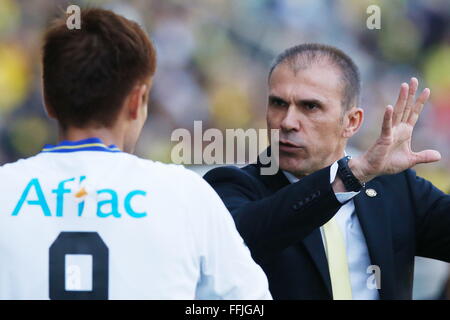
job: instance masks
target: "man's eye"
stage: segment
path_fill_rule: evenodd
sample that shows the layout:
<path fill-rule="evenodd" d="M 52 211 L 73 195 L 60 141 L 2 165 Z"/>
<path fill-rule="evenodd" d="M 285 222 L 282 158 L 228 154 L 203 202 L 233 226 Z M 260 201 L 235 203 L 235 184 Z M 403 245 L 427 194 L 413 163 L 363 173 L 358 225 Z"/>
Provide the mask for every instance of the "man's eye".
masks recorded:
<path fill-rule="evenodd" d="M 306 103 L 305 106 L 305 108 L 309 110 L 313 110 L 319 107 L 317 103 Z"/>
<path fill-rule="evenodd" d="M 286 104 L 285 102 L 279 99 L 273 99 L 272 101 L 271 99 L 271 103 L 273 106 L 280 107 L 285 106 Z"/>

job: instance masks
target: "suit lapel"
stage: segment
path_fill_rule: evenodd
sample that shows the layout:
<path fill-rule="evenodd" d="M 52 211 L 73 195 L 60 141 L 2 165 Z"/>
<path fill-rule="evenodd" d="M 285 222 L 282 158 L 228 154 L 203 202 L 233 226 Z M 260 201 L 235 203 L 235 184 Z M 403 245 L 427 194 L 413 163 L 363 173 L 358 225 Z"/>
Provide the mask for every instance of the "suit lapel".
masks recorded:
<path fill-rule="evenodd" d="M 363 191 L 354 198 L 355 210 L 357 215 L 365 237 L 372 265 L 377 265 L 380 269 L 380 285 L 381 289 L 379 290 L 380 298 L 384 300 L 395 298 L 395 274 L 393 255 L 392 237 L 389 218 L 387 214 L 388 211 L 383 202 L 382 186 L 376 181 L 367 183 L 366 190 L 371 189 L 375 190 L 377 194 L 375 196 L 369 197 L 367 193 Z"/>
<path fill-rule="evenodd" d="M 332 298 L 332 292 L 330 274 L 329 274 L 327 258 L 326 257 L 322 239 L 321 233 L 319 228 L 317 228 L 303 240 L 303 243 L 319 272 L 330 295 L 330 298 Z"/>

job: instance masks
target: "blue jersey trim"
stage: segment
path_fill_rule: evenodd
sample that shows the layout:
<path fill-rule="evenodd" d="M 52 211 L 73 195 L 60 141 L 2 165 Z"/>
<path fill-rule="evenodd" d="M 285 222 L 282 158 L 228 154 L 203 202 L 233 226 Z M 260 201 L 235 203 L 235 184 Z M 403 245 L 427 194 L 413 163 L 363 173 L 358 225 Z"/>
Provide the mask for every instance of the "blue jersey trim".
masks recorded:
<path fill-rule="evenodd" d="M 59 144 L 55 145 L 46 144 L 43 148 L 41 152 L 45 153 L 49 152 L 54 153 L 63 153 L 83 151 L 97 151 L 117 153 L 118 152 L 123 152 L 115 145 L 106 146 L 99 138 L 94 137 L 77 141 L 63 141 Z"/>

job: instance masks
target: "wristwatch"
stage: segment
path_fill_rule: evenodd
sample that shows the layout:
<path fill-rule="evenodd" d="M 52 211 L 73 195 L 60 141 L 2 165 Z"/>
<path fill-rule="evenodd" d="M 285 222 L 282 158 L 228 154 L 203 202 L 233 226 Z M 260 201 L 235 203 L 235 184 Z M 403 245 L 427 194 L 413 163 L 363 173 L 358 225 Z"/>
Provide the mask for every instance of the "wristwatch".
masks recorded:
<path fill-rule="evenodd" d="M 337 161 L 338 167 L 337 174 L 341 179 L 345 187 L 348 191 L 352 191 L 357 192 L 361 190 L 361 189 L 365 187 L 365 184 L 360 182 L 354 175 L 348 165 L 348 163 L 351 158 L 350 156 L 346 156 Z"/>

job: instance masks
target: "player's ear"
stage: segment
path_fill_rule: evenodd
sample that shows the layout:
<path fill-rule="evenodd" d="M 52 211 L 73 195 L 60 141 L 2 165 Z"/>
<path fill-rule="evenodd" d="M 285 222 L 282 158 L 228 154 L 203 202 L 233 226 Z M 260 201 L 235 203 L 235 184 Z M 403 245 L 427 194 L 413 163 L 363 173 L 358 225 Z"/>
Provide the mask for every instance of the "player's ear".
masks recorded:
<path fill-rule="evenodd" d="M 127 99 L 127 106 L 130 118 L 134 120 L 138 118 L 140 110 L 144 103 L 146 105 L 147 101 L 148 89 L 148 85 L 146 84 L 139 84 L 133 88 Z"/>
<path fill-rule="evenodd" d="M 49 118 L 57 120 L 56 115 L 53 108 L 48 104 L 44 104 L 45 109 L 46 113 Z"/>
<path fill-rule="evenodd" d="M 49 118 L 57 120 L 56 115 L 56 114 L 53 107 L 47 102 L 47 100 L 44 95 L 43 101 L 44 107 L 44 109 L 46 113 Z"/>
<path fill-rule="evenodd" d="M 359 129 L 361 126 L 363 122 L 364 116 L 364 110 L 356 106 L 351 108 L 350 109 L 344 113 L 343 122 L 343 135 L 345 138 L 349 138 L 353 136 Z"/>

